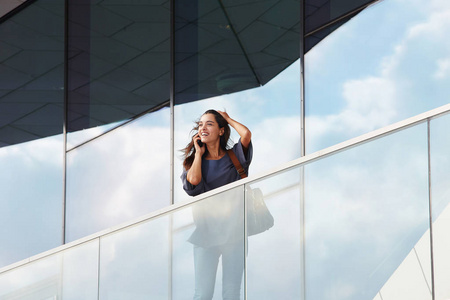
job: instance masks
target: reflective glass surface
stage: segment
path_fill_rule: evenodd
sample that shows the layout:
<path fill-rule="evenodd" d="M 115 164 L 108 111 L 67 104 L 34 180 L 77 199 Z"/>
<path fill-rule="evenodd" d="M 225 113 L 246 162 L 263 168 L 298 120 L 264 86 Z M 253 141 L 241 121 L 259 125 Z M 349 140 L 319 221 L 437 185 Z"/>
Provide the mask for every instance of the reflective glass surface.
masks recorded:
<path fill-rule="evenodd" d="M 0 278 L 1 296 L 4 299 L 19 299 L 24 298 L 29 294 L 33 295 L 36 299 L 53 299 L 56 297 L 60 298 L 61 275 L 60 271 L 61 263 L 61 255 L 54 255 L 24 266 L 2 274 Z"/>
<path fill-rule="evenodd" d="M 449 78 L 448 57 L 450 45 L 444 37 L 450 26 L 449 18 L 446 17 L 450 9 L 448 1 L 415 1 L 407 5 L 401 0 L 379 2 L 365 10 L 336 30 L 306 54 L 305 61 L 306 77 L 306 142 L 307 154 L 324 148 L 448 103 L 450 85 L 446 84 Z"/>
<path fill-rule="evenodd" d="M 169 1 L 87 1 L 69 0 L 68 5 L 69 48 L 68 75 L 68 133 L 131 118 L 160 104 L 169 101 L 170 83 L 169 79 L 170 61 L 170 20 Z"/>
<path fill-rule="evenodd" d="M 60 245 L 62 241 L 62 229 L 63 139 L 61 135 L 63 128 L 64 76 L 63 72 L 64 46 L 64 0 L 36 1 L 14 14 L 1 19 L 0 26 L 0 163 L 2 170 L 0 177 L 0 240 L 2 245 L 0 249 L 0 266 L 4 266 Z M 8 8 L 12 9 L 13 1 L 2 1 L 0 11 Z M 14 6 L 18 5 L 21 1 L 15 1 Z"/>
<path fill-rule="evenodd" d="M 56 136 L 0 148 L 0 164 L 2 168 L 0 175 L 0 238 L 2 246 L 0 248 L 0 266 L 4 266 L 58 246 L 62 243 L 62 212 L 63 156 L 62 152 L 63 146 L 62 136 Z"/>
<path fill-rule="evenodd" d="M 428 211 L 427 144 L 427 127 L 424 123 L 413 127 L 338 153 L 305 166 L 305 223 L 306 299 L 329 299 L 333 300 L 346 299 L 373 299 L 413 249 L 427 232 L 429 225 Z M 426 279 L 431 277 L 422 273 L 431 268 L 421 268 L 414 254 L 415 266 L 414 275 L 419 277 L 421 286 L 427 289 Z M 429 256 L 425 251 L 423 264 L 429 266 Z"/>
<path fill-rule="evenodd" d="M 300 241 L 301 233 L 300 229 L 301 199 L 301 168 L 297 167 L 291 170 L 251 184 L 247 191 L 247 218 L 248 248 L 246 269 L 247 283 L 247 293 L 248 299 L 302 299 L 301 282 L 302 278 Z M 274 221 L 273 227 L 268 230 L 251 236 L 251 223 L 253 211 L 260 211 L 259 205 L 251 205 L 250 193 L 262 193 L 265 204 L 273 217 Z"/>
<path fill-rule="evenodd" d="M 339 18 L 357 9 L 366 5 L 371 2 L 375 2 L 372 0 L 349 0 L 345 1 L 333 0 L 321 0 L 323 1 L 305 0 L 305 7 L 306 8 L 305 15 L 305 32 L 308 33 L 316 30 L 332 21 L 334 21 Z"/>
<path fill-rule="evenodd" d="M 126 122 L 125 120 L 121 122 L 117 122 L 91 128 L 77 131 L 68 133 L 67 136 L 67 150 L 69 151 L 75 148 L 83 143 L 88 142 L 92 139 L 94 139 L 99 136 L 106 133 L 111 130 L 118 127 Z"/>
<path fill-rule="evenodd" d="M 29 263 L 0 275 L 0 295 L 1 299 L 80 299 L 92 300 L 97 299 L 98 255 L 98 239 L 78 246 Z"/>
<path fill-rule="evenodd" d="M 61 288 L 62 299 L 67 300 L 75 300 L 79 299 L 88 300 L 96 300 L 98 295 L 98 279 L 99 273 L 98 269 L 99 263 L 99 238 L 92 241 L 84 243 L 79 246 L 65 250 L 62 254 L 61 282 L 62 290 Z"/>
<path fill-rule="evenodd" d="M 372 2 L 377 2 L 373 0 L 345 0 L 347 1 L 331 0 L 320 1 L 314 0 L 305 0 L 305 45 L 306 43 L 305 50 L 307 52 L 329 34 L 358 13 L 363 7 Z M 319 30 L 319 29 L 327 25 L 326 29 Z"/>
<path fill-rule="evenodd" d="M 222 299 L 224 294 L 237 292 L 242 299 L 287 298 L 301 298 L 304 292 L 307 299 L 431 300 L 431 278 L 428 183 L 427 123 L 421 123 L 301 165 L 296 166 L 181 207 L 142 222 L 102 236 L 97 239 L 32 262 L 0 274 L 0 291 L 4 292 L 5 299 L 12 299 L 25 293 L 44 299 L 55 297 L 67 299 L 100 299 L 191 299 L 196 291 L 206 291 L 213 294 L 212 299 Z M 447 173 L 445 155 L 448 151 L 447 131 L 449 115 L 431 120 L 432 185 L 435 196 L 434 237 L 435 281 L 437 299 L 446 300 L 447 260 L 445 202 Z M 267 207 L 274 220 L 274 225 L 260 234 L 244 236 L 251 231 L 250 192 L 260 191 Z M 302 268 L 302 253 L 305 253 L 305 269 Z M 301 291 L 303 279 L 307 288 Z M 305 223 L 302 229 L 303 213 Z"/>
<path fill-rule="evenodd" d="M 217 300 L 226 298 L 233 299 L 243 298 L 244 288 L 243 283 L 244 259 L 244 187 L 240 186 L 196 203 L 173 214 L 172 225 L 173 230 L 172 241 L 172 299 L 202 299 L 193 297 L 195 292 L 209 299 Z M 212 294 L 211 298 L 206 295 Z"/>
<path fill-rule="evenodd" d="M 100 266 L 99 299 L 169 299 L 170 267 L 170 219 L 167 215 L 150 221 L 101 238 L 100 247 Z"/>
<path fill-rule="evenodd" d="M 218 2 L 205 0 L 174 1 L 175 25 L 175 103 L 180 104 L 195 100 L 208 98 L 219 95 L 226 94 L 264 85 L 279 73 L 299 58 L 300 35 L 299 26 L 300 5 L 295 1 L 275 1 L 239 2 L 227 0 Z"/>
<path fill-rule="evenodd" d="M 21 143 L 62 133 L 63 129 L 64 75 L 63 71 L 64 55 L 64 0 L 46 1 L 39 0 L 33 3 L 17 13 L 0 21 L 0 147 Z M 0 6 L 10 7 L 4 0 Z M 15 1 L 16 5 L 22 1 Z"/>
<path fill-rule="evenodd" d="M 450 288 L 448 284 L 450 277 L 450 259 L 449 261 L 450 245 L 449 231 L 450 225 L 450 213 L 449 209 L 450 197 L 450 174 L 449 176 L 450 160 L 449 156 L 450 150 L 450 142 L 448 130 L 450 123 L 450 116 L 446 115 L 431 121 L 430 137 L 431 173 L 432 208 L 433 216 L 433 246 L 435 290 L 436 300 L 445 300 L 450 298 Z"/>
<path fill-rule="evenodd" d="M 169 109 L 164 109 L 140 118 L 80 147 L 68 152 L 67 177 L 67 213 L 66 236 L 68 242 L 87 235 L 121 223 L 164 207 L 170 204 L 169 194 L 170 188 L 170 150 Z"/>

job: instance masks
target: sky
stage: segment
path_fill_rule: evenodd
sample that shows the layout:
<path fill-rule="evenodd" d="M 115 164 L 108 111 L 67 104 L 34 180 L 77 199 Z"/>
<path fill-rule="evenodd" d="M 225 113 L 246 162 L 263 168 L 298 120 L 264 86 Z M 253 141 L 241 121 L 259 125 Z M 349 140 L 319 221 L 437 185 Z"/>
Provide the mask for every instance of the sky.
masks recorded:
<path fill-rule="evenodd" d="M 445 37 L 449 27 L 449 3 L 445 1 L 429 1 L 424 6 L 424 1 L 384 1 L 377 5 L 373 6 L 332 35 L 306 56 L 306 75 L 309 80 L 306 88 L 307 94 L 307 148 L 309 153 L 347 139 L 396 122 L 447 103 L 450 85 L 445 84 L 450 75 L 447 63 L 449 59 L 449 42 Z M 328 91 L 322 93 L 322 88 Z"/>
<path fill-rule="evenodd" d="M 448 103 L 450 71 L 450 2 L 443 0 L 386 0 L 369 8 L 327 37 L 306 55 L 306 144 L 308 154 Z M 388 195 L 397 195 L 399 208 L 404 207 L 403 196 L 418 199 L 423 195 L 424 177 L 406 176 L 423 171 L 424 128 L 420 127 L 404 133 L 401 145 L 387 139 L 311 164 L 308 199 L 311 206 L 310 233 L 327 239 L 329 243 L 312 240 L 313 262 L 326 265 L 331 257 L 338 261 L 347 259 L 341 240 L 350 238 L 349 246 L 364 237 L 348 236 L 350 226 L 367 226 L 359 229 L 361 233 L 377 233 L 382 241 L 367 240 L 367 249 L 394 244 L 418 215 L 422 213 L 420 199 L 405 214 L 387 213 L 382 221 L 374 219 L 373 211 L 383 211 L 384 204 L 389 206 Z M 68 218 L 69 238 L 75 239 L 167 205 L 169 194 L 169 110 L 163 110 L 147 116 L 70 153 L 68 157 Z M 226 110 L 230 116 L 249 127 L 252 132 L 254 152 L 250 175 L 257 175 L 300 157 L 300 89 L 299 65 L 298 61 L 263 87 L 175 107 L 175 149 L 181 149 L 190 141 L 189 133 L 195 121 L 208 109 Z M 62 148 L 61 136 L 0 148 L 0 163 L 6 171 L 1 177 L 0 211 L 11 218 L 1 218 L 2 237 L 8 244 L 17 245 L 24 235 L 40 249 L 55 247 L 60 239 Z M 349 275 L 347 284 L 337 284 L 343 288 L 326 299 L 359 299 L 358 281 Z M 182 162 L 179 157 L 174 160 L 175 186 L 175 201 L 188 200 L 178 179 Z M 27 248 L 20 252 L 1 248 L 0 264 L 27 255 Z M 36 235 L 28 229 L 30 222 L 42 224 L 46 235 Z M 288 242 L 291 237 L 287 234 L 281 238 L 270 235 L 274 246 Z M 276 218 L 283 218 L 285 212 L 278 210 L 275 200 L 268 200 Z M 275 179 L 266 188 L 265 193 L 286 185 Z M 98 128 L 69 138 L 70 142 L 102 130 Z M 390 218 L 399 222 L 388 238 L 383 234 L 390 230 Z M 23 207 L 37 208 L 32 215 L 19 213 Z M 386 254 L 380 248 L 371 268 Z M 322 279 L 327 275 L 316 269 L 311 275 Z M 336 223 L 336 231 L 331 231 L 324 220 Z M 440 183 L 440 195 L 449 195 L 444 184 Z M 412 188 L 408 191 L 395 189 L 406 184 Z M 18 233 L 6 232 L 12 223 Z M 413 236 L 421 236 L 423 230 L 419 227 Z M 351 219 L 354 211 L 358 211 L 358 220 Z M 448 144 L 442 144 L 441 148 L 449 149 Z M 282 225 L 273 231 L 280 233 Z M 399 244 L 410 246 L 412 241 Z M 29 187 L 18 190 L 17 185 Z M 337 262 L 336 268 L 345 268 Z M 234 142 L 239 138 L 233 133 Z M 369 228 L 379 225 L 375 231 Z M 384 189 L 377 192 L 377 186 Z"/>

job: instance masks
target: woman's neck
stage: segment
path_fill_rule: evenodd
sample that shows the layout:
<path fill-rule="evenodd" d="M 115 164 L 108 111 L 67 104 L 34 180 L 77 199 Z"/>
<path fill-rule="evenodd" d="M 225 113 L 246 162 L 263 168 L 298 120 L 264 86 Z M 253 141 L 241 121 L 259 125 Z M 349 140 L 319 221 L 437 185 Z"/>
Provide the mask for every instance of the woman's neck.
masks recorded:
<path fill-rule="evenodd" d="M 207 145 L 207 156 L 206 154 L 205 158 L 211 160 L 216 160 L 221 158 L 225 155 L 225 151 L 221 148 L 219 144 L 215 145 Z"/>

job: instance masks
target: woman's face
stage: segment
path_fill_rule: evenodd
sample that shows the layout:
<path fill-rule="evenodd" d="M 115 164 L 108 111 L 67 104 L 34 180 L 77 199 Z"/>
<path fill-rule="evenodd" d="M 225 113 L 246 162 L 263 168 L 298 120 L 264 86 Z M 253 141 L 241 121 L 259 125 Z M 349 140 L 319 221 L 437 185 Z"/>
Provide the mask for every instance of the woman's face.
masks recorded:
<path fill-rule="evenodd" d="M 219 128 L 219 126 L 213 114 L 203 114 L 198 124 L 198 131 L 202 142 L 208 144 L 206 143 L 216 142 L 220 140 L 220 136 L 224 134 L 224 128 Z"/>

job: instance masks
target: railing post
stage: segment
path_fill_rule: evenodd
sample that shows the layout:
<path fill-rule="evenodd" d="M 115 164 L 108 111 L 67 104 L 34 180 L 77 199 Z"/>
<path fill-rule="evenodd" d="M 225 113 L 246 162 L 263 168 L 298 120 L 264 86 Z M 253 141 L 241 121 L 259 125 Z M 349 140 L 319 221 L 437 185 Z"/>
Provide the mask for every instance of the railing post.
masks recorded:
<path fill-rule="evenodd" d="M 433 243 L 433 226 L 432 203 L 432 197 L 431 174 L 431 155 L 430 132 L 430 117 L 427 120 L 427 146 L 428 168 L 428 189 L 429 211 L 429 216 L 430 248 L 431 270 L 431 286 L 432 300 L 435 300 L 435 294 L 434 273 L 434 257 L 433 248 L 434 250 Z"/>
<path fill-rule="evenodd" d="M 305 54 L 305 0 L 300 0 L 300 35 L 299 55 L 300 69 L 300 127 L 300 145 L 301 149 L 300 153 L 302 158 L 306 155 L 305 121 L 305 64 L 304 60 Z M 304 210 L 305 206 L 304 191 L 304 167 L 301 165 L 300 172 L 300 237 L 300 263 L 301 281 L 300 285 L 301 291 L 301 299 L 304 300 L 306 299 L 305 264 L 305 221 Z"/>

